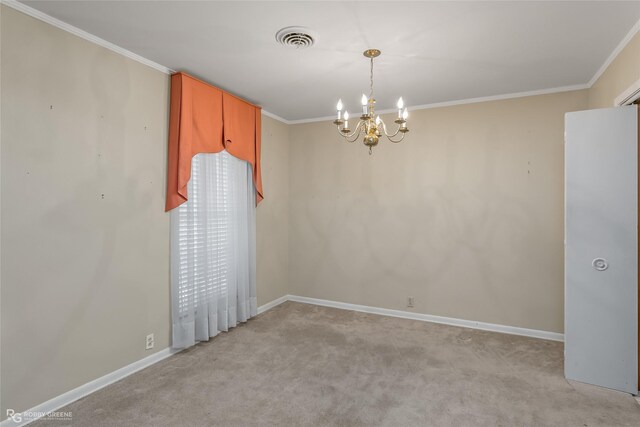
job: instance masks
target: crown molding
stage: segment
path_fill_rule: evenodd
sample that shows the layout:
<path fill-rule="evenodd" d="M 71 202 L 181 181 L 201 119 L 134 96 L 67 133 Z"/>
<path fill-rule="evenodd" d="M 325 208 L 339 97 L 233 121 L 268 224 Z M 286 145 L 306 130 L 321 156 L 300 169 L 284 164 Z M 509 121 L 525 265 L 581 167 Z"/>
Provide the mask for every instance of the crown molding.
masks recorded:
<path fill-rule="evenodd" d="M 572 85 L 545 89 L 511 93 L 499 95 L 473 98 L 436 103 L 419 105 L 408 109 L 409 111 L 413 110 L 417 110 L 437 108 L 494 101 L 498 101 L 518 98 L 544 95 L 588 89 L 590 88 L 587 84 L 580 84 L 576 85 Z M 396 108 L 389 110 L 384 110 L 383 114 L 397 112 Z"/>
<path fill-rule="evenodd" d="M 619 95 L 615 98 L 613 106 L 616 107 L 618 106 L 629 105 L 635 101 L 640 98 L 640 79 L 636 81 L 624 91 Z"/>
<path fill-rule="evenodd" d="M 501 100 L 587 89 L 591 88 L 620 53 L 640 30 L 640 20 L 638 20 L 605 61 L 588 83 L 545 89 L 474 98 L 411 106 L 407 107 L 410 112 L 419 110 Z M 94 35 L 55 18 L 16 0 L 0 0 L 0 3 L 89 41 L 140 63 L 148 66 L 166 74 L 171 74 L 175 71 L 114 44 Z M 334 116 L 328 116 L 305 119 L 289 120 L 263 109 L 262 114 L 287 125 L 291 125 L 334 120 Z M 396 113 L 395 109 L 379 110 L 380 114 Z"/>
<path fill-rule="evenodd" d="M 464 99 L 451 101 L 411 106 L 407 107 L 407 111 L 413 111 L 454 106 L 485 102 L 505 100 L 524 97 L 544 95 L 558 93 L 588 89 L 590 86 L 586 84 L 581 84 L 545 89 L 512 93 L 490 96 Z M 317 118 L 293 120 L 287 124 L 301 124 L 315 122 L 334 120 L 336 116 L 326 116 Z M 377 112 L 382 115 L 385 114 L 397 113 L 397 109 L 385 109 Z"/>
<path fill-rule="evenodd" d="M 590 89 L 606 70 L 620 53 L 624 49 L 640 30 L 640 20 L 638 20 L 607 58 L 588 83 L 539 90 L 511 93 L 500 95 L 472 98 L 436 103 L 417 105 L 407 107 L 408 111 L 412 111 L 435 108 L 439 108 L 460 105 L 484 102 L 504 100 L 523 97 L 543 95 L 571 91 Z M 283 121 L 291 125 L 334 120 L 335 116 L 325 116 L 316 118 L 292 120 Z M 384 110 L 380 110 L 378 114 L 386 114 L 395 113 L 397 109 L 388 109 Z"/>
<path fill-rule="evenodd" d="M 77 36 L 83 39 L 107 49 L 166 74 L 172 74 L 176 71 L 150 60 L 114 44 L 94 35 L 51 16 L 20 2 L 16 0 L 0 0 L 0 3 L 20 12 Z M 261 113 L 266 116 L 288 125 L 293 123 L 290 121 L 263 109 Z"/>
<path fill-rule="evenodd" d="M 626 35 L 620 42 L 601 66 L 588 83 L 588 88 L 592 87 L 616 58 L 620 53 L 628 44 L 640 30 L 640 21 L 639 19 Z"/>
<path fill-rule="evenodd" d="M 81 38 L 110 50 L 135 61 L 150 67 L 166 74 L 170 74 L 175 71 L 169 68 L 150 60 L 85 31 L 55 18 L 16 0 L 0 0 L 0 3 L 53 26 L 75 35 Z"/>
<path fill-rule="evenodd" d="M 283 118 L 266 110 L 262 109 L 262 114 L 273 119 L 285 124 L 290 125 L 295 123 L 291 121 Z"/>

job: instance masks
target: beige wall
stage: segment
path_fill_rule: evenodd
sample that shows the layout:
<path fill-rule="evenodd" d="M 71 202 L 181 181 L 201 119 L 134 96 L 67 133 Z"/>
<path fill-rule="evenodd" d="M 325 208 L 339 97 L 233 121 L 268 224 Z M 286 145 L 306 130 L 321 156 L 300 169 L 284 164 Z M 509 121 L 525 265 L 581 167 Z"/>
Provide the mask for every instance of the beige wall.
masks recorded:
<path fill-rule="evenodd" d="M 342 143 L 329 121 L 290 126 L 263 116 L 263 178 L 266 198 L 257 211 L 257 254 L 258 304 L 264 304 L 288 293 L 403 310 L 408 296 L 414 297 L 417 312 L 561 332 L 563 300 L 562 236 L 563 232 L 563 114 L 568 111 L 610 106 L 614 97 L 639 78 L 640 38 L 638 34 L 590 90 L 411 112 L 411 132 L 400 146 L 383 142 L 370 157 L 362 145 Z M 169 346 L 169 219 L 163 211 L 166 167 L 168 76 L 1 5 L 1 210 L 2 226 L 0 410 L 24 410 L 153 353 L 143 349 L 145 334 L 155 332 L 157 351 Z"/>
<path fill-rule="evenodd" d="M 291 127 L 290 228 L 290 283 L 292 294 L 406 311 L 407 296 L 415 297 L 415 312 L 557 332 L 563 332 L 563 150 L 564 112 L 587 109 L 587 91 L 577 91 L 548 95 L 416 111 L 410 117 L 411 131 L 403 144 L 394 145 L 384 140 L 370 157 L 361 142 L 350 144 L 343 142 L 329 121 L 297 125 Z"/>
<path fill-rule="evenodd" d="M 22 411 L 163 349 L 170 345 L 169 215 L 164 213 L 169 89 L 169 76 L 1 5 L 1 198 L 1 321 L 0 414 L 8 408 Z M 287 126 L 263 116 L 263 176 L 266 198 L 257 210 L 257 276 L 259 305 L 286 294 L 288 259 L 287 221 L 288 209 L 288 131 Z M 155 350 L 145 352 L 144 341 L 147 333 L 155 333 Z"/>
<path fill-rule="evenodd" d="M 256 228 L 258 306 L 262 305 L 288 294 L 289 240 L 289 126 L 263 115 L 262 120 L 262 171 L 264 194 L 265 198 L 257 208 Z"/>
<path fill-rule="evenodd" d="M 3 6 L 1 19 L 2 43 L 2 159 L 1 169 L 2 223 L 2 319 L 2 414 L 8 407 L 21 411 L 169 346 L 169 217 L 163 211 L 167 132 L 168 76 Z M 154 332 L 156 342 L 154 351 L 144 351 L 145 335 Z"/>
<path fill-rule="evenodd" d="M 618 55 L 596 82 L 589 90 L 589 109 L 614 107 L 614 99 L 617 97 L 633 84 L 640 79 L 640 33 L 637 33 L 622 51 Z"/>

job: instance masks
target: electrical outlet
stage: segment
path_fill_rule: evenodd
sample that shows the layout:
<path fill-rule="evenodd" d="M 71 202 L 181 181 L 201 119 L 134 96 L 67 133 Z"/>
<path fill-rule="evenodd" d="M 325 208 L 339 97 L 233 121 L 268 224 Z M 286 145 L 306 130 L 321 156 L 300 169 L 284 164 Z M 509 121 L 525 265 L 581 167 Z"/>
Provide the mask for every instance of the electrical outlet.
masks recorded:
<path fill-rule="evenodd" d="M 413 308 L 414 306 L 414 297 L 408 297 L 407 303 L 407 307 L 409 308 Z"/>
<path fill-rule="evenodd" d="M 154 340 L 154 335 L 153 333 L 146 336 L 146 344 L 145 349 L 148 350 L 153 348 L 155 343 Z"/>

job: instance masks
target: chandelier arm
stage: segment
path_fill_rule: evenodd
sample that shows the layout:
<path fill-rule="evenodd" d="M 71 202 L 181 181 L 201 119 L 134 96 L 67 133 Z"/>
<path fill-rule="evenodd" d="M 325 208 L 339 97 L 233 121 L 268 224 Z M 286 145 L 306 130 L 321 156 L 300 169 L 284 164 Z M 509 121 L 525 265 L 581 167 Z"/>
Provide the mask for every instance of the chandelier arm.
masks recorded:
<path fill-rule="evenodd" d="M 341 136 L 348 142 L 354 142 L 359 136 L 361 132 L 361 126 L 363 122 L 362 120 L 359 120 L 356 126 L 352 132 L 347 134 L 343 133 L 338 126 L 337 130 L 340 136 Z M 349 138 L 353 137 L 353 139 Z"/>
<path fill-rule="evenodd" d="M 388 140 L 393 143 L 400 143 L 404 138 L 406 134 L 407 133 L 402 133 L 401 138 L 397 140 L 393 140 L 392 137 L 387 136 Z"/>
<path fill-rule="evenodd" d="M 351 133 L 347 133 L 349 134 L 343 132 L 344 126 L 343 129 L 340 129 L 340 125 L 338 125 L 336 129 L 339 135 L 345 138 L 352 136 L 356 131 L 357 130 L 357 126 Z M 359 126 L 359 123 L 358 124 Z"/>
<path fill-rule="evenodd" d="M 360 123 L 358 123 L 358 125 L 357 130 L 353 130 L 355 131 L 350 135 L 345 136 L 345 140 L 350 143 L 352 143 L 356 141 L 359 137 L 362 129 L 361 128 Z M 349 139 L 350 136 L 353 136 L 353 139 Z"/>
<path fill-rule="evenodd" d="M 387 131 L 386 123 L 382 122 L 383 128 L 384 133 L 387 138 L 391 140 L 391 138 L 395 137 L 399 132 L 400 134 L 400 126 L 398 126 L 398 128 L 395 133 L 391 134 L 390 135 Z M 402 140 L 401 138 L 400 142 Z M 404 138 L 404 135 L 403 136 Z"/>

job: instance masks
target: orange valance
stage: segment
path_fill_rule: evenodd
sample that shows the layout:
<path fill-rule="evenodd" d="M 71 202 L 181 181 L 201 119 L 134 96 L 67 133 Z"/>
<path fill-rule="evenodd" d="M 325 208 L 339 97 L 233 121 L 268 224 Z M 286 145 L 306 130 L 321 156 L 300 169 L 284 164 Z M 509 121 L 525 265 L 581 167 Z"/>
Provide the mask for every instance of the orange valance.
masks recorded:
<path fill-rule="evenodd" d="M 184 73 L 176 73 L 171 76 L 171 98 L 169 132 L 168 180 L 166 204 L 166 212 L 188 201 L 187 186 L 190 177 L 192 157 L 199 153 L 216 153 L 225 149 L 234 156 L 250 163 L 253 168 L 253 177 L 256 190 L 256 204 L 263 199 L 260 160 L 261 132 L 261 108 L 214 87 Z"/>

